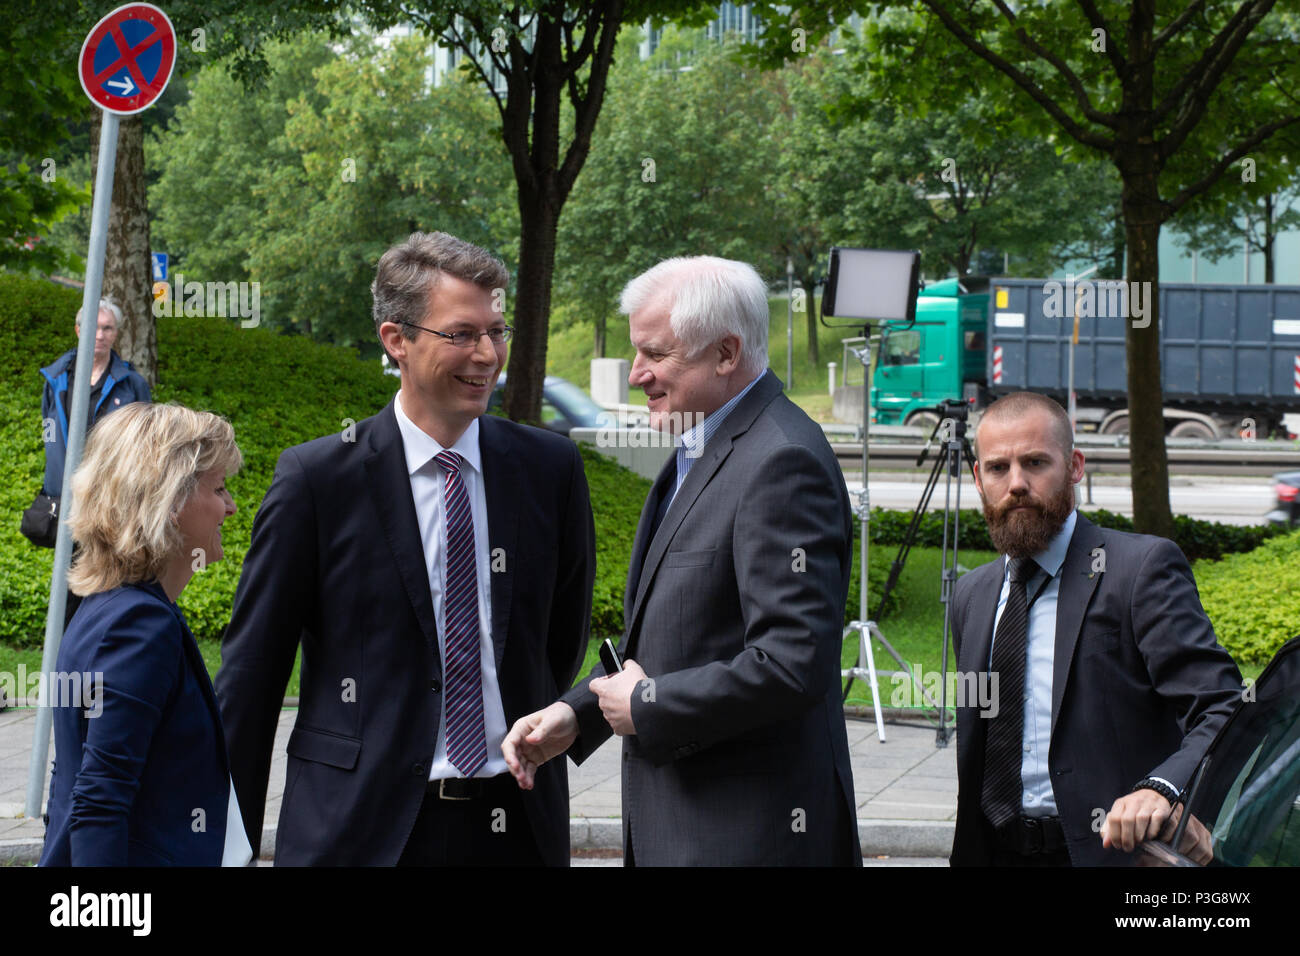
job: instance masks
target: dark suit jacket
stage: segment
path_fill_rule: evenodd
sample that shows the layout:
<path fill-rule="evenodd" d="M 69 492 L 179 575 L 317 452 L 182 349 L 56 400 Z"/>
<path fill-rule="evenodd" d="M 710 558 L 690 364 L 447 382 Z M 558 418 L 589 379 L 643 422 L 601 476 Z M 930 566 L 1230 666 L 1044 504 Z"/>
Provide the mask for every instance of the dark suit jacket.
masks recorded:
<path fill-rule="evenodd" d="M 48 806 L 49 819 L 41 866 L 219 866 L 222 862 L 231 781 L 217 703 L 204 662 L 182 616 L 157 582 L 124 586 L 84 598 L 60 645 L 56 670 L 67 677 L 51 685 L 58 705 L 53 712 L 56 758 Z M 81 698 L 71 699 L 57 688 L 71 688 L 73 672 L 80 675 Z"/>
<path fill-rule="evenodd" d="M 400 433 L 392 404 L 356 425 L 354 441 L 344 432 L 285 450 L 256 519 L 223 649 L 217 684 L 241 809 L 254 847 L 259 845 L 273 739 L 295 653 L 301 642 L 300 707 L 288 747 L 288 769 L 276 841 L 277 865 L 393 865 L 402 853 L 422 803 L 439 728 L 443 676 L 434 613 Z M 480 418 L 480 438 L 489 521 L 489 553 L 505 565 L 491 574 L 492 639 L 507 728 L 519 717 L 545 706 L 570 684 L 585 654 L 595 566 L 592 516 L 581 455 L 568 439 L 492 416 Z M 568 865 L 568 776 L 558 760 L 522 798 L 543 859 L 553 865 Z"/>
<path fill-rule="evenodd" d="M 672 458 L 658 478 L 643 509 L 629 569 L 622 651 L 641 665 L 654 684 L 633 694 L 632 713 L 637 734 L 625 737 L 622 781 L 625 860 L 642 865 L 793 864 L 861 863 L 839 678 L 844 610 L 850 572 L 851 514 L 842 474 L 820 428 L 784 396 L 779 380 L 770 373 L 739 402 L 703 450 L 651 541 L 649 530 L 660 499 L 677 477 Z M 612 733 L 584 679 L 564 698 L 578 714 L 581 734 L 569 753 L 579 763 Z"/>
<path fill-rule="evenodd" d="M 1200 603 L 1191 570 L 1178 547 L 1167 539 L 1098 528 L 1080 513 L 1061 572 L 1054 653 L 1049 775 L 1073 865 L 1121 865 L 1131 861 L 1119 850 L 1103 850 L 1097 826 L 1112 804 L 1146 776 L 1158 776 L 1181 790 L 1243 689 L 1238 667 L 1218 642 Z M 957 708 L 958 813 L 951 861 L 952 865 L 989 865 L 992 848 L 990 829 L 980 807 L 987 723 L 972 706 Z M 960 673 L 987 673 L 1004 561 L 999 558 L 964 575 L 954 589 L 952 621 Z M 1104 550 L 1104 571 L 1093 571 L 1097 548 Z"/>

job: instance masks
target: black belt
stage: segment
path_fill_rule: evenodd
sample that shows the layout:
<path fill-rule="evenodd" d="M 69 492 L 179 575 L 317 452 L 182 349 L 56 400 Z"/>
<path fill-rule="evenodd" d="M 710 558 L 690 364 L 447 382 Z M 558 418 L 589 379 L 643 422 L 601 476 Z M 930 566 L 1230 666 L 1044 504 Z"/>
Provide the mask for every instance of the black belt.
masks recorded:
<path fill-rule="evenodd" d="M 1006 851 L 1026 856 L 1055 853 L 1065 848 L 1065 837 L 1059 817 L 1031 817 L 1019 814 L 994 832 L 999 846 Z"/>
<path fill-rule="evenodd" d="M 509 776 L 508 774 L 500 774 L 487 778 L 442 778 L 429 780 L 426 790 L 426 798 L 460 801 L 482 799 L 490 794 L 489 786 L 496 785 Z"/>

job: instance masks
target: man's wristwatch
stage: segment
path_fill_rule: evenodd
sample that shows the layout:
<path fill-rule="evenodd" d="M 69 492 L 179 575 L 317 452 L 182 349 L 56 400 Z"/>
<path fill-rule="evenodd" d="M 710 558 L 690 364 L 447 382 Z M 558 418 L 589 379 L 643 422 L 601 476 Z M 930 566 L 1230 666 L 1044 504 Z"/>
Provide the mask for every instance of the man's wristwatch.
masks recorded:
<path fill-rule="evenodd" d="M 1148 777 L 1138 782 L 1133 788 L 1131 792 L 1136 792 L 1143 789 L 1150 789 L 1158 793 L 1169 801 L 1171 806 L 1178 802 L 1179 794 L 1169 785 L 1165 782 L 1154 778 Z"/>

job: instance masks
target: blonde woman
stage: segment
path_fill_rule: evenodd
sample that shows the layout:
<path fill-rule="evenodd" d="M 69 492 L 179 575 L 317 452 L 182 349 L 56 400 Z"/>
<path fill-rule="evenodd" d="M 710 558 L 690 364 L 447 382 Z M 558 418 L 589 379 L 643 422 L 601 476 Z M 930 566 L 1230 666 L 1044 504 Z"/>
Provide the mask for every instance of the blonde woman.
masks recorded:
<path fill-rule="evenodd" d="M 173 405 L 132 403 L 94 426 L 73 481 L 73 504 L 66 518 L 80 549 L 69 575 L 69 589 L 85 597 L 62 640 L 56 668 L 65 688 L 79 685 L 80 700 L 54 699 L 55 767 L 51 781 L 43 866 L 243 865 L 251 856 L 231 787 L 225 742 L 214 692 L 197 646 L 175 601 L 197 569 L 222 558 L 221 524 L 237 510 L 224 482 L 242 463 L 231 424 L 218 416 Z"/>

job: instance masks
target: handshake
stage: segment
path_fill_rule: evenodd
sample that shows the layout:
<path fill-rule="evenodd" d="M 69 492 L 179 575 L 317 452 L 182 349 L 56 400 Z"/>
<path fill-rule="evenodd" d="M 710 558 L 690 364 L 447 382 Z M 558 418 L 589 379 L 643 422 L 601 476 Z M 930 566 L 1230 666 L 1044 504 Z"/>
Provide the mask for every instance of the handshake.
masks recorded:
<path fill-rule="evenodd" d="M 534 787 L 536 769 L 549 760 L 565 753 L 579 735 L 579 723 L 574 709 L 567 703 L 561 700 L 517 720 L 503 740 L 502 752 L 508 768 L 521 789 L 530 790 Z M 631 713 L 631 697 L 637 685 L 646 675 L 636 661 L 628 660 L 621 671 L 610 676 L 593 678 L 588 683 L 588 689 L 597 697 L 602 715 L 615 735 L 624 736 L 636 734 Z"/>

